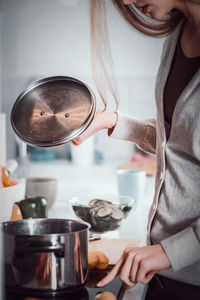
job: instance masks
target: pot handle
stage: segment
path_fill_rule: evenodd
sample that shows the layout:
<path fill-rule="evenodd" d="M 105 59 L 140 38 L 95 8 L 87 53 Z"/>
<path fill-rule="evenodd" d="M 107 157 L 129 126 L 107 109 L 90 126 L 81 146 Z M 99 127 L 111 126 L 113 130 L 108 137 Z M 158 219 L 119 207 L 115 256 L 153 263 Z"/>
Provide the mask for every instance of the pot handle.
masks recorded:
<path fill-rule="evenodd" d="M 22 251 L 23 253 L 38 252 L 55 252 L 56 256 L 63 257 L 64 255 L 65 250 L 64 248 L 64 244 L 57 244 L 59 245 L 49 246 L 30 246 L 24 247 Z"/>

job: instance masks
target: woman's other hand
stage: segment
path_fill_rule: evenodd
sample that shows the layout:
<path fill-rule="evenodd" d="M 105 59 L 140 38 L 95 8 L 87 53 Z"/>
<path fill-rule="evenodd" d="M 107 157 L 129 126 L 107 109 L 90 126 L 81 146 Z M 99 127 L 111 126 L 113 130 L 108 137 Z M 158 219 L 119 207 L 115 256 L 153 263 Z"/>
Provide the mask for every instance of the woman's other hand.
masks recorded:
<path fill-rule="evenodd" d="M 115 266 L 109 274 L 105 277 L 97 285 L 98 287 L 102 287 L 106 285 L 114 279 L 119 274 L 120 280 L 124 282 L 126 288 L 131 288 L 137 283 L 142 283 L 146 284 L 152 279 L 155 274 L 162 270 L 170 268 L 171 266 L 170 262 L 161 245 L 157 245 L 147 246 L 146 247 L 130 248 L 126 249 L 121 257 Z"/>
<path fill-rule="evenodd" d="M 80 136 L 70 142 L 74 145 L 77 146 L 81 144 L 89 137 L 99 131 L 103 129 L 111 129 L 116 125 L 117 119 L 117 114 L 114 112 L 105 111 L 97 110 L 93 120 L 90 125 Z"/>

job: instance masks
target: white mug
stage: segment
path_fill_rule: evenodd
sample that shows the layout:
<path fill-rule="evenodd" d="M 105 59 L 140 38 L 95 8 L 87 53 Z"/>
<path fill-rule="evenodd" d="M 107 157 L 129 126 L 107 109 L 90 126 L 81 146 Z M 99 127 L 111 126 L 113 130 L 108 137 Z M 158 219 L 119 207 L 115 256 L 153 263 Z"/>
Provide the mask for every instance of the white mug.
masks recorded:
<path fill-rule="evenodd" d="M 71 144 L 70 145 L 71 152 L 72 156 L 72 163 L 78 166 L 85 167 L 90 166 L 94 164 L 94 151 L 95 145 L 94 140 L 94 136 L 92 136 L 87 139 L 80 145 L 79 146 L 75 146 Z"/>
<path fill-rule="evenodd" d="M 144 170 L 128 169 L 120 169 L 118 170 L 117 171 L 117 181 L 118 191 L 119 195 L 131 196 L 132 197 L 136 200 L 136 207 L 144 195 L 145 186 L 146 180 L 146 173 Z"/>
<path fill-rule="evenodd" d="M 56 201 L 57 187 L 57 179 L 53 178 L 44 178 L 40 177 L 36 178 L 32 177 L 34 178 L 27 178 L 26 181 L 26 196 L 29 197 L 33 197 L 42 196 L 46 198 L 48 206 L 48 208 L 51 208 L 55 202 Z"/>

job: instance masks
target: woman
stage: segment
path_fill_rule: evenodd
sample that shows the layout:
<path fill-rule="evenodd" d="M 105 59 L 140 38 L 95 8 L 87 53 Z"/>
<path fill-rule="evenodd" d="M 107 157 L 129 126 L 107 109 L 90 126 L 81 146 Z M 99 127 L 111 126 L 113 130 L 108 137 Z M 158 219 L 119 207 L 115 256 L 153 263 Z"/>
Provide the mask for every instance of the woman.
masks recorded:
<path fill-rule="evenodd" d="M 72 142 L 75 146 L 82 143 L 87 137 L 102 129 L 108 129 L 108 134 L 112 137 L 131 141 L 145 151 L 157 154 L 157 169 L 154 200 L 149 214 L 148 233 L 148 246 L 137 248 L 126 249 L 114 269 L 97 286 L 105 286 L 118 275 L 129 289 L 137 283 L 149 283 L 146 299 L 200 299 L 200 1 L 194 0 L 115 0 L 113 2 L 130 24 L 145 34 L 155 36 L 168 35 L 164 45 L 160 66 L 157 77 L 156 90 L 157 119 L 140 121 L 116 112 L 98 111 L 92 124 L 81 136 Z M 140 16 L 134 6 L 151 18 L 160 22 L 153 23 Z"/>

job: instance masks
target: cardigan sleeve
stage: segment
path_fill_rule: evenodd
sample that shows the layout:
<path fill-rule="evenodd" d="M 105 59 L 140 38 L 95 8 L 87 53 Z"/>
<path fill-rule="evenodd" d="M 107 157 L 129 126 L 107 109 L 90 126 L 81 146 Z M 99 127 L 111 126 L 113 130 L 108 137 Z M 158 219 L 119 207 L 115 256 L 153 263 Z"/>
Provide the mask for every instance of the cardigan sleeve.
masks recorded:
<path fill-rule="evenodd" d="M 174 271 L 178 271 L 190 265 L 200 262 L 200 218 L 199 218 L 189 226 L 169 237 L 162 240 L 161 243 L 162 246 L 169 259 L 171 264 Z"/>
<path fill-rule="evenodd" d="M 156 153 L 156 120 L 154 119 L 141 120 L 137 119 L 131 117 L 118 112 L 117 113 L 118 117 L 117 122 L 115 126 L 112 130 L 108 130 L 108 135 L 113 138 L 125 140 L 130 141 L 134 143 L 141 149 L 146 152 L 148 152 L 154 154 Z"/>

